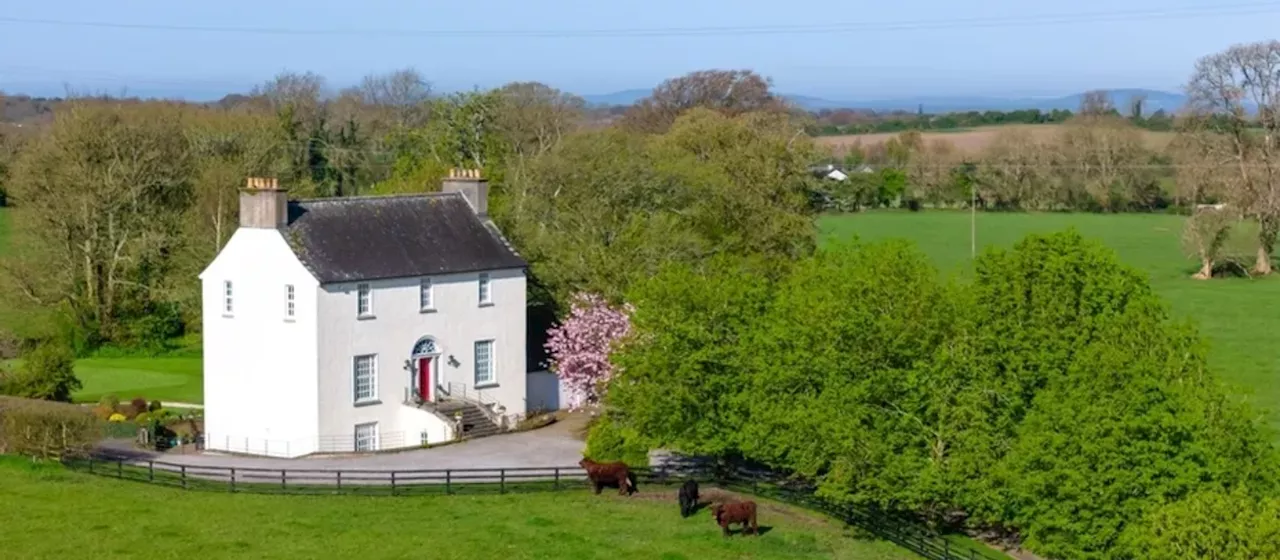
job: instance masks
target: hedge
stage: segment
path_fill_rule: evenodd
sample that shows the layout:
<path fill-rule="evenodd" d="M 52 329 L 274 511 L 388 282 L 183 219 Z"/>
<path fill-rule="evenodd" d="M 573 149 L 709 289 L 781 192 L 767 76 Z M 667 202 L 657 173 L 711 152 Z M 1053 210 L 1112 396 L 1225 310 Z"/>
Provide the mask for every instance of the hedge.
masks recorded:
<path fill-rule="evenodd" d="M 18 454 L 40 459 L 59 459 L 86 455 L 103 434 L 101 422 L 86 408 L 71 404 L 11 397 L 0 397 L 0 454 Z"/>

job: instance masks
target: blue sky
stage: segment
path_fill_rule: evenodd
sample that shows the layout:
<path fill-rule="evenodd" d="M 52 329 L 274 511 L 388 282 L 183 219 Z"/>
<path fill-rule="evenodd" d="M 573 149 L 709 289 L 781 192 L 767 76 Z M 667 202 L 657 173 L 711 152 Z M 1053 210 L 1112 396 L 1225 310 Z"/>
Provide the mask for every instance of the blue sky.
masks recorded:
<path fill-rule="evenodd" d="M 650 87 L 665 78 L 702 68 L 751 68 L 772 77 L 780 91 L 846 100 L 915 95 L 1060 95 L 1090 88 L 1143 87 L 1172 90 L 1183 84 L 1196 58 L 1239 42 L 1280 38 L 1280 3 L 1241 0 L 1161 2 L 1154 0 L 984 0 L 980 1 L 718 0 L 479 0 L 446 2 L 398 0 L 222 0 L 218 2 L 48 0 L 14 1 L 0 6 L 0 18 L 106 22 L 161 26 L 264 27 L 288 30 L 357 30 L 347 35 L 259 34 L 145 28 L 119 29 L 0 21 L 0 90 L 59 94 L 63 83 L 100 91 L 179 92 L 194 97 L 218 97 L 226 91 L 243 90 L 286 68 L 323 73 L 335 87 L 354 83 L 364 74 L 414 66 L 443 91 L 492 86 L 515 80 L 537 80 L 580 94 Z M 729 28 L 830 25 L 844 32 L 672 34 L 671 28 Z M 620 29 L 668 30 L 651 36 L 608 36 L 581 32 Z M 567 32 L 535 36 L 492 33 L 504 30 Z M 409 30 L 400 36 L 378 35 L 361 29 Z M 1167 17 L 1189 7 L 1205 10 L 1192 17 Z M 1028 23 L 1064 15 L 1071 21 L 1037 25 Z M 452 36 L 429 36 L 432 30 L 462 31 Z"/>

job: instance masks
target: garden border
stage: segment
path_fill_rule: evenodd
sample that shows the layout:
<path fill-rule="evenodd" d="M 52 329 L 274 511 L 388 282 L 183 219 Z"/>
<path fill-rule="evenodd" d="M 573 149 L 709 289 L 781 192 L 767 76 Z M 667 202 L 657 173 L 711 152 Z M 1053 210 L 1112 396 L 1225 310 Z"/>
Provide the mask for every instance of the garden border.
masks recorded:
<path fill-rule="evenodd" d="M 145 459 L 134 459 L 121 454 L 100 453 L 83 458 L 62 460 L 69 469 L 106 477 L 198 491 L 295 495 L 338 495 L 399 496 L 560 491 L 587 488 L 585 471 L 580 466 L 393 470 L 329 469 L 280 469 L 192 466 Z M 724 489 L 762 497 L 826 514 L 930 560 L 985 560 L 1008 557 L 988 555 L 999 551 L 952 544 L 945 536 L 930 533 L 915 523 L 884 514 L 838 504 L 819 498 L 813 485 L 767 471 L 701 463 L 669 467 L 631 469 L 637 474 L 638 484 L 673 486 L 689 478 Z"/>

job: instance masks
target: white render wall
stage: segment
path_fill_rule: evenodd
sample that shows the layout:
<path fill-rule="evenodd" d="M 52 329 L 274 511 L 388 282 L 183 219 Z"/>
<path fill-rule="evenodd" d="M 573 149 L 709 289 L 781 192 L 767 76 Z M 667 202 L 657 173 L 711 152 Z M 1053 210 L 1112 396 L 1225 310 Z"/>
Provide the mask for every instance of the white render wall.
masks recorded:
<path fill-rule="evenodd" d="M 203 319 L 203 369 L 206 445 L 208 449 L 290 457 L 315 452 L 317 443 L 318 409 L 316 296 L 318 283 L 298 260 L 280 232 L 275 229 L 239 228 L 216 258 L 201 275 Z M 233 311 L 230 315 L 223 312 L 223 281 L 232 280 Z M 285 285 L 295 285 L 295 318 L 286 318 Z"/>
<path fill-rule="evenodd" d="M 474 390 L 474 342 L 494 339 L 495 386 L 479 389 L 486 399 L 501 402 L 509 416 L 525 413 L 526 379 L 526 282 L 523 270 L 490 270 L 492 305 L 479 305 L 478 273 L 432 276 L 434 311 L 421 313 L 419 303 L 420 277 L 371 281 L 373 318 L 357 318 L 357 283 L 332 284 L 317 287 L 320 385 L 319 392 L 320 434 L 340 437 L 353 434 L 356 425 L 377 421 L 381 448 L 418 445 L 425 430 L 431 444 L 452 438 L 452 429 L 441 418 L 403 403 L 411 383 L 411 373 L 404 368 L 416 342 L 425 335 L 434 338 L 440 354 L 433 376 L 438 384 L 457 383 L 466 385 L 469 392 Z M 367 354 L 378 356 L 377 403 L 356 405 L 354 401 L 354 357 Z M 449 365 L 451 355 L 459 365 Z"/>

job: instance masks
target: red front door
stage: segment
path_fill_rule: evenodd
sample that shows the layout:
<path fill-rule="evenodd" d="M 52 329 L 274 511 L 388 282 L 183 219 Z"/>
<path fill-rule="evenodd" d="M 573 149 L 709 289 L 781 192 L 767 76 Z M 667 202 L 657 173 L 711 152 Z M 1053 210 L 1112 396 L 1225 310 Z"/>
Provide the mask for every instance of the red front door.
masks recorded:
<path fill-rule="evenodd" d="M 418 366 L 418 389 L 420 398 L 424 401 L 430 401 L 432 392 L 431 358 L 420 358 Z"/>

